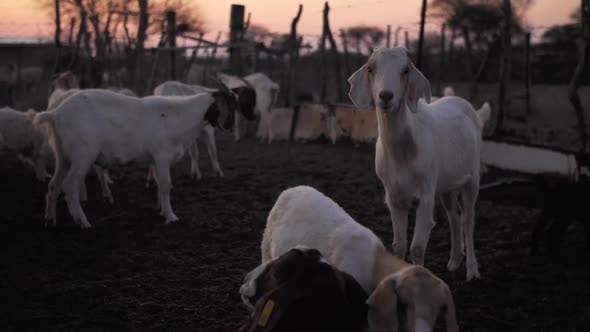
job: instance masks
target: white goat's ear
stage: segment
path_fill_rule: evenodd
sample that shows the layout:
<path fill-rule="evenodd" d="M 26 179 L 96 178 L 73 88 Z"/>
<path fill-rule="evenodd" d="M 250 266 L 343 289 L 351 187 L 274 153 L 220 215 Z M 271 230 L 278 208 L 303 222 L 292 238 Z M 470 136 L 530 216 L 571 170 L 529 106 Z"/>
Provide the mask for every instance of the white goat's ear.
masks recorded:
<path fill-rule="evenodd" d="M 371 92 L 371 88 L 369 80 L 368 66 L 369 65 L 365 64 L 348 78 L 350 85 L 349 97 L 356 106 L 360 108 L 369 108 L 374 105 Z"/>
<path fill-rule="evenodd" d="M 423 96 L 428 103 L 430 103 L 431 97 L 431 92 L 428 80 L 425 77 L 413 64 L 411 61 L 408 61 L 409 72 L 408 75 L 409 75 L 406 89 L 407 103 L 408 107 L 412 112 L 416 112 L 417 108 L 418 99 Z"/>

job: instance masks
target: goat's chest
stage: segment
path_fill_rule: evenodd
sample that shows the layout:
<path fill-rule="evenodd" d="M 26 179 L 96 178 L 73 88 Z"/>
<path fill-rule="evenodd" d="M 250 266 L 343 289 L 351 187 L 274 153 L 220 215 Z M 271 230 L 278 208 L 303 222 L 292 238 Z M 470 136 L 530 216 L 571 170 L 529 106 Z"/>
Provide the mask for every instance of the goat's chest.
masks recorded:
<path fill-rule="evenodd" d="M 428 175 L 422 168 L 418 167 L 418 163 L 411 162 L 407 164 L 401 165 L 381 149 L 377 146 L 375 165 L 376 169 L 376 173 L 385 188 L 389 200 L 397 201 L 401 203 L 408 203 L 415 199 L 419 198 L 426 190 L 427 177 Z"/>

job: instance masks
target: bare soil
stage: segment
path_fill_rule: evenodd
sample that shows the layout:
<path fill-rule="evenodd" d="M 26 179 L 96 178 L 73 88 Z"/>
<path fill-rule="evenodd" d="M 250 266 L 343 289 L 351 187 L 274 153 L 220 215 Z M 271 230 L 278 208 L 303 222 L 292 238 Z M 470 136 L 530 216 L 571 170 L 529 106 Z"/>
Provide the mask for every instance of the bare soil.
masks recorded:
<path fill-rule="evenodd" d="M 45 229 L 43 220 L 45 184 L 36 181 L 31 170 L 23 166 L 12 155 L 4 154 L 0 160 L 0 331 L 235 331 L 247 314 L 237 294 L 243 275 L 258 264 L 260 257 L 259 245 L 266 217 L 279 193 L 289 187 L 302 184 L 314 186 L 336 201 L 357 220 L 371 229 L 389 245 L 392 239 L 392 229 L 388 211 L 383 201 L 383 189 L 374 172 L 374 145 L 332 144 L 319 143 L 301 144 L 277 143 L 267 146 L 250 138 L 235 144 L 225 135 L 218 140 L 220 161 L 225 172 L 225 178 L 215 178 L 203 153 L 200 164 L 205 176 L 199 183 L 190 179 L 186 160 L 173 169 L 172 205 L 183 221 L 167 226 L 157 212 L 155 189 L 144 189 L 145 169 L 137 167 L 116 168 L 110 171 L 116 183 L 112 186 L 116 202 L 113 207 L 103 203 L 96 178 L 91 174 L 88 179 L 89 201 L 84 208 L 94 228 L 83 231 L 71 222 L 64 202 L 60 200 L 58 227 Z M 477 207 L 475 243 L 483 280 L 466 283 L 464 266 L 452 273 L 445 270 L 450 251 L 448 223 L 441 207 L 436 208 L 436 224 L 427 251 L 426 266 L 449 284 L 453 292 L 461 331 L 587 331 L 590 324 L 590 256 L 584 245 L 581 227 L 577 224 L 565 234 L 561 264 L 551 264 L 545 259 L 528 259 L 530 233 L 540 211 L 539 194 L 535 186 L 520 184 L 482 190 Z M 485 183 L 499 176 L 493 172 L 481 180 Z"/>

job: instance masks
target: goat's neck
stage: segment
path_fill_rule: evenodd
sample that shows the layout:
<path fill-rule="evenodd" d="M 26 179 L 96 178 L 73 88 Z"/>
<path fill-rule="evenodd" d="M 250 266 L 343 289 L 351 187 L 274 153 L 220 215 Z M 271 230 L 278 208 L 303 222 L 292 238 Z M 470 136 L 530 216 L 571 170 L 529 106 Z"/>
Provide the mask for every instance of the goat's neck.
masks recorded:
<path fill-rule="evenodd" d="M 371 289 L 375 289 L 380 282 L 388 276 L 394 273 L 398 272 L 407 267 L 411 265 L 410 264 L 388 252 L 383 246 L 378 246 L 375 253 L 375 259 L 373 267 L 373 278 L 371 286 Z"/>
<path fill-rule="evenodd" d="M 397 161 L 412 160 L 415 156 L 417 151 L 417 147 L 415 139 L 414 118 L 406 106 L 401 109 L 390 113 L 385 113 L 381 110 L 377 108 L 378 126 L 378 134 L 385 153 L 391 153 Z"/>

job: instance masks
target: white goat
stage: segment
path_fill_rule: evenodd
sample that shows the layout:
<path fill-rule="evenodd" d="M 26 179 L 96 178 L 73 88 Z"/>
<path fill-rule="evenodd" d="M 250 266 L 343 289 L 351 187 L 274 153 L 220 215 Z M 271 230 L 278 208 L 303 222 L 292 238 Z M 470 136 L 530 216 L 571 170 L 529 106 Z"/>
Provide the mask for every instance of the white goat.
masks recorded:
<path fill-rule="evenodd" d="M 4 146 L 17 154 L 19 159 L 23 162 L 33 167 L 36 176 L 39 181 L 43 181 L 51 176 L 46 169 L 46 163 L 51 157 L 51 150 L 46 149 L 46 144 L 48 137 L 47 131 L 43 128 L 37 128 L 33 126 L 33 120 L 36 114 L 35 110 L 29 110 L 25 112 L 15 110 L 8 107 L 0 108 L 0 147 Z"/>
<path fill-rule="evenodd" d="M 80 84 L 79 77 L 70 71 L 66 71 L 55 75 L 50 86 L 49 95 L 50 93 L 47 110 L 53 110 L 62 103 L 77 92 L 81 90 L 79 90 Z M 114 205 L 114 200 L 109 185 L 113 183 L 110 177 L 108 169 L 95 165 L 94 167 L 101 189 L 104 201 Z M 80 197 L 82 201 L 87 201 L 87 193 L 84 180 L 81 184 L 80 193 Z M 44 144 L 44 149 L 49 148 L 50 150 L 49 140 Z"/>
<path fill-rule="evenodd" d="M 266 264 L 280 256 L 292 248 L 303 246 L 317 249 L 330 264 L 354 277 L 370 296 L 367 302 L 369 309 L 368 317 L 369 331 L 432 331 L 438 314 L 444 314 L 448 331 L 458 331 L 452 295 L 447 285 L 424 267 L 409 264 L 389 253 L 376 235 L 353 219 L 335 202 L 314 188 L 303 186 L 299 186 L 285 190 L 281 193 L 269 214 L 261 245 L 262 265 Z M 256 293 L 256 277 L 265 271 L 263 266 L 246 276 L 244 283 L 239 290 L 245 303 Z M 405 317 L 399 317 L 399 312 L 405 313 Z"/>
<path fill-rule="evenodd" d="M 195 142 L 190 146 L 189 151 L 191 162 L 191 167 L 190 174 L 198 179 L 201 179 L 201 174 L 198 163 L 198 141 L 202 141 L 205 145 L 213 168 L 217 175 L 223 177 L 224 175 L 218 160 L 214 129 L 210 124 L 206 124 Z M 185 84 L 177 81 L 167 81 L 157 86 L 154 90 L 154 95 L 159 96 L 189 96 L 214 91 L 216 91 L 202 86 Z M 151 167 L 146 182 L 146 187 L 149 186 L 149 182 L 153 175 Z"/>
<path fill-rule="evenodd" d="M 256 91 L 256 101 L 255 112 L 259 115 L 263 128 L 262 135 L 262 141 L 267 140 L 268 143 L 271 143 L 273 139 L 272 125 L 271 120 L 272 120 L 271 111 L 277 100 L 280 88 L 278 84 L 262 73 L 254 73 L 244 77 L 243 80 L 237 77 L 223 74 L 218 74 L 219 78 L 223 81 L 225 85 L 232 89 L 249 85 Z M 236 116 L 234 134 L 236 141 L 240 139 L 240 117 Z"/>
<path fill-rule="evenodd" d="M 440 197 L 449 219 L 451 232 L 451 253 L 447 268 L 453 272 L 462 264 L 464 247 L 466 248 L 467 260 L 467 280 L 480 277 L 473 241 L 475 206 L 479 190 L 481 133 L 480 118 L 470 103 L 460 97 L 444 97 L 430 104 L 418 100 L 421 95 L 429 102 L 431 94 L 428 80 L 413 66 L 405 48 L 377 48 L 366 63 L 348 79 L 351 86 L 349 96 L 358 107 L 376 107 L 378 126 L 375 162 L 376 172 L 385 189 L 385 201 L 390 211 L 394 231 L 393 250 L 400 258 L 405 258 L 407 249 L 407 234 L 408 212 L 414 200 L 419 200 L 416 216 L 416 223 L 410 252 L 413 263 L 423 265 L 426 248 L 434 224 L 433 213 L 436 194 Z M 459 197 L 463 200 L 464 214 L 460 213 Z"/>
<path fill-rule="evenodd" d="M 121 88 L 112 86 L 107 88 L 108 90 L 119 93 L 124 95 L 136 97 L 137 95 L 131 90 L 127 88 Z"/>
<path fill-rule="evenodd" d="M 217 118 L 221 115 L 224 120 L 224 128 L 231 127 L 236 103 L 235 95 L 229 91 L 221 91 L 186 97 L 169 97 L 153 96 L 142 98 L 131 97 L 105 90 L 80 90 L 63 102 L 53 111 L 39 113 L 34 120 L 36 125 L 49 124 L 52 132 L 51 138 L 56 157 L 56 170 L 49 184 L 46 200 L 46 219 L 52 219 L 56 224 L 56 207 L 57 197 L 63 188 L 69 211 L 75 221 L 84 229 L 91 226 L 79 203 L 79 189 L 89 168 L 95 163 L 105 167 L 113 163 L 124 164 L 134 161 L 155 164 L 159 201 L 162 215 L 166 218 L 166 223 L 177 221 L 178 217 L 173 213 L 170 201 L 170 191 L 171 187 L 170 170 L 171 165 L 182 156 L 190 144 L 194 143 L 196 137 L 202 130 L 206 121 L 217 126 Z"/>

